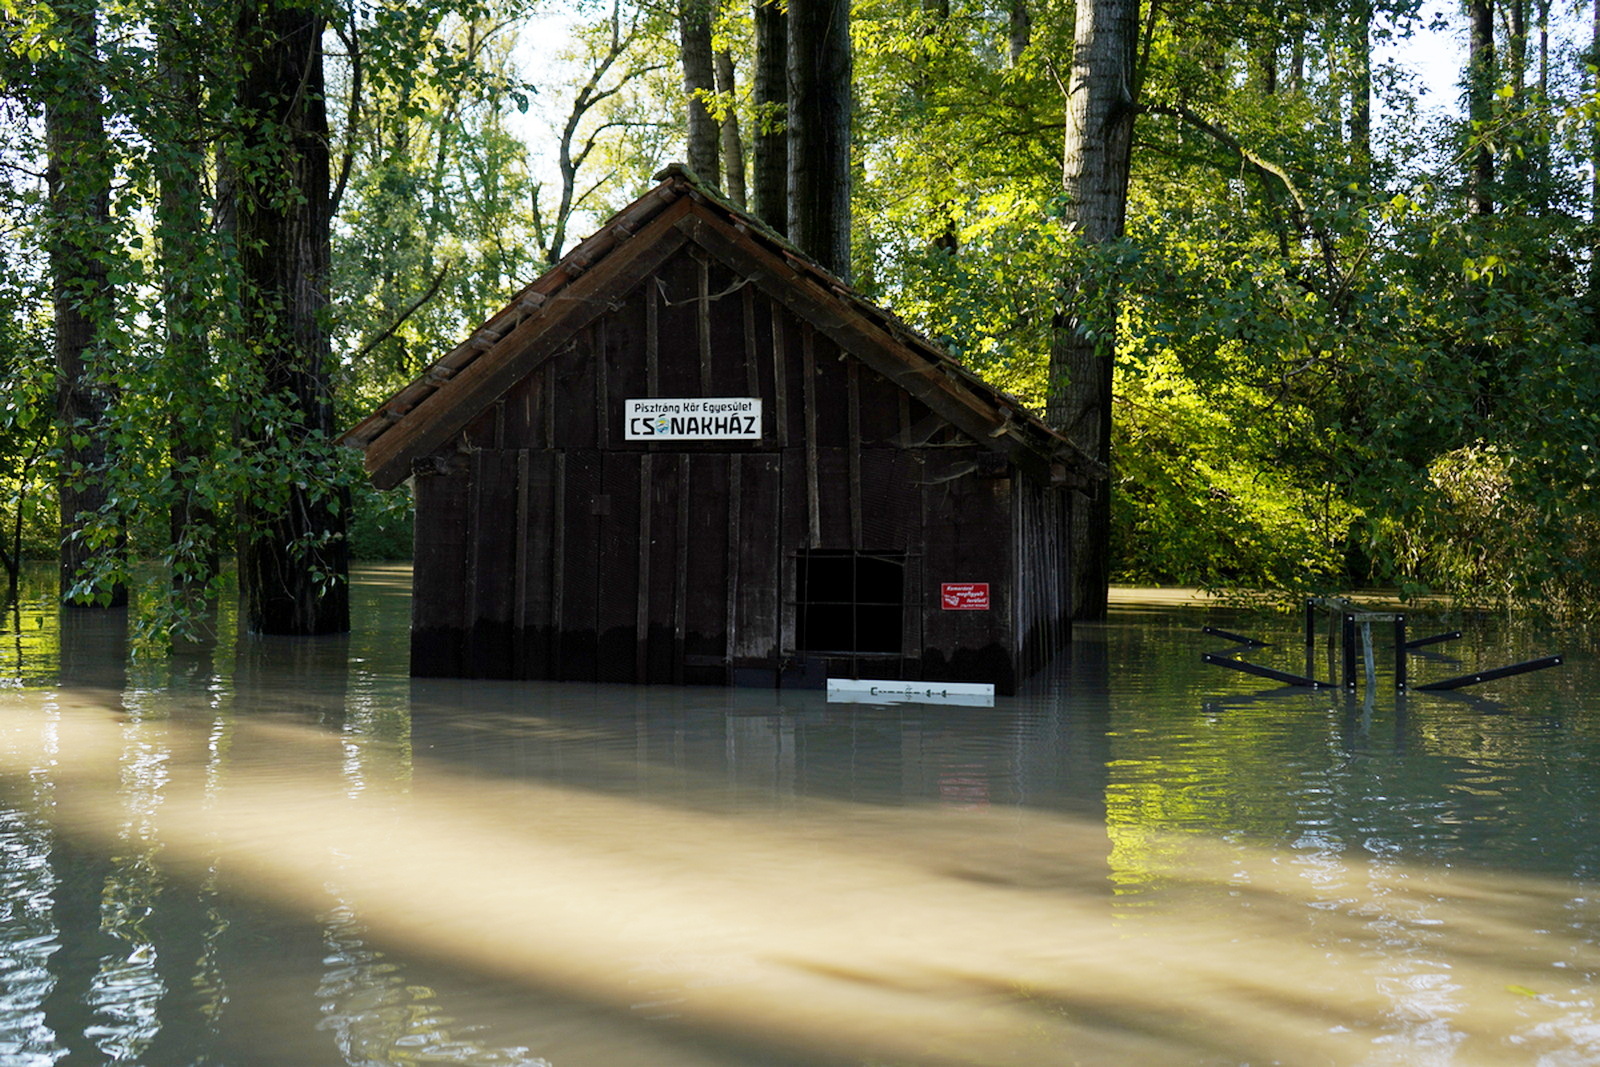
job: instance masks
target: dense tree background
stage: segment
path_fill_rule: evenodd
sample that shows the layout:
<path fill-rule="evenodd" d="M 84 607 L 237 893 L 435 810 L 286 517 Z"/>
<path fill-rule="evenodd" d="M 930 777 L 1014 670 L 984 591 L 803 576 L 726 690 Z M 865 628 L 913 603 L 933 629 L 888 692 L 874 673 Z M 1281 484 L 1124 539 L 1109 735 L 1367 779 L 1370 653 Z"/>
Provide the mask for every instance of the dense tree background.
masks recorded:
<path fill-rule="evenodd" d="M 134 589 L 146 640 L 181 638 L 232 585 L 229 556 L 268 544 L 311 598 L 338 594 L 342 554 L 397 555 L 408 550 L 407 501 L 370 493 L 332 436 L 425 366 L 675 158 L 683 160 L 1067 432 L 1091 425 L 1113 473 L 1101 510 L 1111 580 L 1302 592 L 1376 583 L 1582 614 L 1600 605 L 1600 270 L 1596 9 L 1525 0 L 1295 0 L 1169 4 L 1043 0 L 861 0 L 833 3 L 595 0 L 124 0 L 0 1 L 0 560 L 11 574 L 22 556 L 64 560 L 64 593 L 102 604 Z M 260 207 L 325 209 L 326 262 L 306 243 L 304 301 L 264 292 Z M 270 17 L 318 25 L 319 62 L 266 81 L 247 28 Z M 1393 59 L 1396 41 L 1454 39 L 1462 54 L 1452 100 L 1429 98 Z M 793 184 L 814 165 L 829 169 L 826 240 L 791 228 L 820 183 Z M 307 135 L 326 161 L 286 162 Z M 302 629 L 337 628 L 309 608 Z M 1092 34 L 1098 10 L 1116 38 Z"/>

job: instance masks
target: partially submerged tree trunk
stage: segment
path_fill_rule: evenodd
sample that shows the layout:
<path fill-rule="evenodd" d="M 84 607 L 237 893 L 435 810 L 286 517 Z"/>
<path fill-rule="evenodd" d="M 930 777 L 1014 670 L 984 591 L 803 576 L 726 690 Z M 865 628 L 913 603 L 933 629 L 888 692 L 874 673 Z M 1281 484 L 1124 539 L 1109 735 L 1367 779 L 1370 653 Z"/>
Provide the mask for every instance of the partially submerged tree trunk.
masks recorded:
<path fill-rule="evenodd" d="M 245 504 L 241 551 L 241 590 L 250 627 L 269 634 L 320 634 L 348 630 L 348 573 L 344 498 L 333 477 L 332 412 L 328 373 L 330 346 L 325 322 L 330 258 L 330 167 L 321 46 L 324 18 L 312 8 L 283 0 L 246 0 L 238 21 L 240 138 L 233 162 L 237 175 L 237 232 L 246 314 L 255 336 L 259 395 L 243 398 L 246 441 L 273 456 L 271 483 L 253 485 Z"/>
<path fill-rule="evenodd" d="M 62 51 L 41 65 L 41 94 L 45 107 L 50 206 L 47 242 L 51 275 L 60 449 L 60 579 L 62 596 L 79 605 L 125 605 L 128 591 L 120 579 L 91 581 L 87 590 L 79 583 L 103 567 L 118 572 L 117 560 L 124 548 L 119 522 L 109 518 L 107 418 L 113 395 L 108 379 L 107 332 L 112 312 L 112 293 L 105 253 L 113 245 L 111 211 L 112 156 L 102 114 L 95 3 L 85 0 L 54 5 Z"/>
<path fill-rule="evenodd" d="M 849 0 L 789 0 L 788 117 L 789 146 L 788 236 L 803 250 L 844 281 L 850 281 L 850 241 L 852 65 Z"/>
<path fill-rule="evenodd" d="M 1117 309 L 1114 281 L 1096 274 L 1094 251 L 1121 238 L 1124 229 L 1135 102 L 1133 96 L 1138 8 L 1135 0 L 1081 0 L 1076 17 L 1074 54 L 1067 89 L 1063 176 L 1066 226 L 1084 246 L 1090 274 L 1064 278 L 1064 304 L 1054 323 L 1047 421 L 1100 463 L 1110 466 L 1112 388 Z M 1071 587 L 1075 618 L 1101 618 L 1106 612 L 1109 577 L 1110 483 L 1104 480 L 1088 493 L 1074 494 Z"/>
<path fill-rule="evenodd" d="M 752 212 L 781 234 L 787 231 L 788 194 L 787 103 L 787 20 L 780 0 L 758 0 L 754 7 L 756 58 L 752 89 L 756 127 L 752 136 L 752 178 L 750 192 Z"/>

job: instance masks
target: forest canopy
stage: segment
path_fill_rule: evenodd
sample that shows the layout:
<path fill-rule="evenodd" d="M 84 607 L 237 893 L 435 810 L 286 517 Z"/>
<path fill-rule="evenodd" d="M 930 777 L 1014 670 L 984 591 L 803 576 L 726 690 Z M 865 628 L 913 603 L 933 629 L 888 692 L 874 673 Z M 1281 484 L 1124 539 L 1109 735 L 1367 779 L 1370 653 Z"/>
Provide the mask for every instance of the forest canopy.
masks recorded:
<path fill-rule="evenodd" d="M 163 577 L 144 599 L 147 634 L 177 634 L 228 586 L 236 549 L 265 629 L 337 629 L 343 558 L 408 552 L 408 500 L 372 493 L 335 437 L 467 334 L 603 218 L 644 191 L 666 161 L 680 160 L 776 227 L 821 226 L 802 246 L 1000 387 L 1063 426 L 1065 336 L 1108 373 L 1109 578 L 1294 594 L 1375 585 L 1588 615 L 1600 604 L 1600 227 L 1600 97 L 1595 88 L 1600 12 L 1550 0 L 1201 2 L 892 0 L 753 2 L 595 0 L 122 0 L 0 1 L 0 560 L 60 559 L 68 598 L 108 604 L 157 562 Z M 1096 234 L 1073 170 L 1073 97 L 1095 79 L 1124 137 L 1120 219 Z M 1402 60 L 1433 41 L 1463 46 L 1447 87 L 1423 85 Z M 1126 27 L 1116 77 L 1085 61 L 1101 16 Z M 841 140 L 846 180 L 792 179 Z M 289 569 L 301 576 L 292 590 L 268 586 Z M 794 205 L 819 189 L 843 202 Z"/>

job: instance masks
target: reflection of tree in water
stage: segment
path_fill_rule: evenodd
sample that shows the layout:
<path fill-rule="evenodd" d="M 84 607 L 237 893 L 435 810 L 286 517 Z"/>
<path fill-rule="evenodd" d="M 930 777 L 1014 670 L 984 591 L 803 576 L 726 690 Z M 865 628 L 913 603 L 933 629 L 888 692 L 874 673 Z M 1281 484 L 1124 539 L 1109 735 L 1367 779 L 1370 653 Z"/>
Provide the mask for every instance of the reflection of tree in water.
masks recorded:
<path fill-rule="evenodd" d="M 532 1055 L 527 1048 L 494 1047 L 475 1040 L 468 1032 L 471 1028 L 454 1027 L 434 989 L 409 983 L 404 969 L 365 942 L 365 932 L 354 905 L 343 900 L 322 916 L 326 952 L 323 977 L 316 991 L 324 1018 L 320 1028 L 331 1031 L 346 1064 L 470 1064 L 474 1067 L 549 1067 L 549 1061 Z"/>
<path fill-rule="evenodd" d="M 158 861 L 160 843 L 153 823 L 170 777 L 163 727 L 145 722 L 138 708 L 130 708 L 123 730 L 124 744 L 120 759 L 120 790 L 123 817 L 100 899 L 100 929 L 114 941 L 114 948 L 102 955 L 88 993 L 88 1005 L 97 1017 L 86 1033 L 112 1062 L 141 1062 L 161 1027 L 158 1008 L 168 989 L 157 968 L 158 953 L 150 925 L 165 885 Z"/>
<path fill-rule="evenodd" d="M 17 688 L 29 686 L 48 686 L 55 682 L 60 649 L 57 616 L 68 614 L 57 602 L 54 591 L 56 579 L 54 571 L 30 565 L 23 570 L 23 580 L 18 597 L 4 604 L 0 616 L 0 686 Z"/>
<path fill-rule="evenodd" d="M 47 827 L 21 810 L 0 809 L 0 1062 L 21 1067 L 53 1064 L 61 1052 L 45 1019 L 44 1002 L 56 984 L 48 963 L 58 948 L 52 908 L 58 880 L 50 864 L 51 835 Z"/>

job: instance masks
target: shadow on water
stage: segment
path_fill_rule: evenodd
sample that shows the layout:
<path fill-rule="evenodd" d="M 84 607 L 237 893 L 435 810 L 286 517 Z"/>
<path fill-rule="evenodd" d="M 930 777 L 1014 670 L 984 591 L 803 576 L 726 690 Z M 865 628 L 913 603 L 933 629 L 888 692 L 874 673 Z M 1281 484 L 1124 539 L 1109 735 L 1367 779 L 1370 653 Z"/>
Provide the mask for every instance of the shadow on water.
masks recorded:
<path fill-rule="evenodd" d="M 356 588 L 358 631 L 345 640 L 290 641 L 232 634 L 158 664 L 129 661 L 125 625 L 103 612 L 17 632 L 15 686 L 0 691 L 0 874 L 9 911 L 0 932 L 0 1062 L 10 1063 L 687 1065 L 1299 1062 L 1410 1063 L 1586 1062 L 1600 1056 L 1597 786 L 1591 770 L 1600 752 L 1591 663 L 1540 687 L 1492 686 L 1487 698 L 1261 690 L 1200 663 L 1210 609 L 1125 610 L 1088 627 L 1050 672 L 992 709 L 828 704 L 819 693 L 415 680 L 405 677 L 403 573 L 370 571 Z M 1526 639 L 1513 634 L 1465 650 L 1481 660 Z"/>

